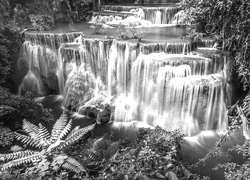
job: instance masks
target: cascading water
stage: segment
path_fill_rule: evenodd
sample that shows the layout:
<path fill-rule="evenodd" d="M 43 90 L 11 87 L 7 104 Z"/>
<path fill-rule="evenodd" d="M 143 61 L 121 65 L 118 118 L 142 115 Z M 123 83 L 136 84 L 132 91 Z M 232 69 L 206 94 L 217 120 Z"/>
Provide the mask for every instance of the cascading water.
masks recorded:
<path fill-rule="evenodd" d="M 26 33 L 26 40 L 23 45 L 20 61 L 26 62 L 29 70 L 20 87 L 20 92 L 28 90 L 35 92 L 39 95 L 47 95 L 55 92 L 63 95 L 65 107 L 74 111 L 78 111 L 84 104 L 92 98 L 99 95 L 110 96 L 115 97 L 114 106 L 115 106 L 114 117 L 114 121 L 130 121 L 137 120 L 154 126 L 158 125 L 167 130 L 172 130 L 179 129 L 184 133 L 191 136 L 197 134 L 202 130 L 217 129 L 224 128 L 227 124 L 225 113 L 226 111 L 226 96 L 225 92 L 227 75 L 227 57 L 212 48 L 199 48 L 192 52 L 191 43 L 182 41 L 166 42 L 140 42 L 110 39 L 95 39 L 81 36 L 83 33 L 68 33 L 62 34 L 40 33 Z M 151 19 L 155 23 L 173 23 L 175 15 L 179 9 L 175 7 L 144 7 L 145 17 Z M 212 46 L 212 42 L 206 41 L 202 46 Z"/>
<path fill-rule="evenodd" d="M 144 19 L 153 23 L 154 24 L 179 24 L 178 19 L 179 18 L 175 15 L 178 13 L 179 9 L 177 6 L 169 7 L 168 6 L 164 7 L 148 7 L 138 6 L 140 7 L 134 6 L 126 6 L 108 5 L 107 5 L 102 6 L 102 7 L 104 11 L 118 12 L 128 12 L 137 14 L 137 11 L 138 13 L 141 8 L 143 12 L 143 15 L 140 14 L 140 16 Z"/>
<path fill-rule="evenodd" d="M 18 63 L 21 64 L 21 63 L 25 64 L 29 70 L 19 88 L 20 95 L 24 91 L 30 91 L 38 95 L 46 95 L 52 92 L 57 93 L 59 92 L 58 81 L 57 73 L 60 68 L 60 63 L 59 59 L 57 55 L 57 50 L 62 43 L 69 42 L 73 42 L 75 38 L 83 33 L 69 33 L 65 34 L 65 33 L 60 34 L 48 33 L 25 33 L 25 41 L 22 46 L 20 56 Z"/>

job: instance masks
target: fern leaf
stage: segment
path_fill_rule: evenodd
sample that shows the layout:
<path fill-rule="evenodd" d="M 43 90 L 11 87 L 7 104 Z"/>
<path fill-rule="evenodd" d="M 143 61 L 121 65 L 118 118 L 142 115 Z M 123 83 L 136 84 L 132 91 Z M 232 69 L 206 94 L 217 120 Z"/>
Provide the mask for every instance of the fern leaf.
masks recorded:
<path fill-rule="evenodd" d="M 106 144 L 106 139 L 102 138 L 100 138 L 96 140 L 93 144 L 93 151 L 98 151 L 102 149 L 105 149 L 105 147 L 107 143 Z"/>
<path fill-rule="evenodd" d="M 0 154 L 0 159 L 2 159 L 4 161 L 14 160 L 20 158 L 26 157 L 31 155 L 37 153 L 36 151 L 26 150 L 24 151 L 20 151 L 12 153 L 6 154 Z"/>
<path fill-rule="evenodd" d="M 35 125 L 24 119 L 23 122 L 22 128 L 23 128 L 26 133 L 30 135 L 30 137 L 34 139 L 38 139 L 39 137 L 39 127 L 38 127 Z"/>
<path fill-rule="evenodd" d="M 71 131 L 68 136 L 69 137 L 70 136 L 78 130 L 80 129 L 80 126 L 77 126 L 72 130 Z"/>
<path fill-rule="evenodd" d="M 90 151 L 88 154 L 88 159 L 94 161 L 99 161 L 100 159 L 100 154 L 96 151 Z"/>
<path fill-rule="evenodd" d="M 60 141 L 69 131 L 70 131 L 72 123 L 72 120 L 70 120 L 63 130 L 62 129 L 61 133 L 58 138 L 59 138 Z"/>
<path fill-rule="evenodd" d="M 86 172 L 86 170 L 78 161 L 73 158 L 69 157 L 69 159 L 68 157 L 62 165 L 62 167 L 66 169 L 76 173 L 78 174 L 82 172 Z"/>
<path fill-rule="evenodd" d="M 42 157 L 38 154 L 37 153 L 26 157 L 19 158 L 15 160 L 13 160 L 7 163 L 2 165 L 1 168 L 2 171 L 4 171 L 10 168 L 16 167 L 21 165 L 30 163 L 38 161 L 42 159 Z"/>
<path fill-rule="evenodd" d="M 77 141 L 85 135 L 90 132 L 95 128 L 96 124 L 93 124 L 86 127 L 82 128 L 81 128 L 75 131 L 68 136 L 67 137 L 63 143 L 61 144 L 61 148 L 65 147 L 71 144 L 72 144 Z"/>
<path fill-rule="evenodd" d="M 65 127 L 67 122 L 67 118 L 66 113 L 63 113 L 61 116 L 56 122 L 53 127 L 51 135 L 51 141 L 50 139 L 51 143 L 52 143 L 56 142 L 61 133 Z"/>
<path fill-rule="evenodd" d="M 41 146 L 41 142 L 40 144 L 39 139 L 34 139 L 29 136 L 20 134 L 16 132 L 14 132 L 16 139 L 20 141 L 26 145 L 31 145 L 29 146 L 40 148 Z"/>
<path fill-rule="evenodd" d="M 51 144 L 49 140 L 50 140 L 50 135 L 47 129 L 41 124 L 39 124 L 39 136 L 40 144 L 44 146 L 49 146 Z"/>
<path fill-rule="evenodd" d="M 119 149 L 119 147 L 120 143 L 118 142 L 113 142 L 107 150 L 106 153 L 107 157 L 104 158 L 108 159 L 115 155 L 116 153 Z"/>

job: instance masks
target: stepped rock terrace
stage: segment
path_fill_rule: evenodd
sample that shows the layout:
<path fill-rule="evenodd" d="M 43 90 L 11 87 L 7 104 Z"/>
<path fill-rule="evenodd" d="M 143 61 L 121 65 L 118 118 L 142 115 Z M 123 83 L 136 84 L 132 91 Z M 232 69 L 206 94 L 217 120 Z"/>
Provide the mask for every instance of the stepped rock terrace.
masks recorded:
<path fill-rule="evenodd" d="M 143 29 L 142 40 L 125 38 L 126 39 L 117 38 L 116 28 L 104 25 L 98 35 L 88 27 L 94 23 L 84 24 L 77 24 L 73 27 L 62 26 L 46 32 L 26 32 L 19 62 L 26 64 L 28 70 L 18 92 L 31 91 L 40 96 L 56 93 L 63 95 L 63 104 L 68 110 L 81 112 L 87 102 L 96 97 L 100 96 L 113 99 L 112 104 L 115 108 L 114 113 L 114 121 L 120 121 L 124 122 L 137 120 L 154 126 L 158 125 L 167 130 L 173 130 L 180 129 L 182 133 L 190 136 L 198 134 L 202 130 L 220 129 L 227 127 L 226 106 L 230 98 L 226 92 L 228 85 L 228 56 L 213 48 L 214 41 L 207 39 L 202 40 L 197 48 L 190 42 L 181 38 L 185 33 L 185 27 L 177 26 L 179 7 L 175 4 L 160 6 L 139 6 L 135 5 L 125 6 L 115 6 L 105 5 L 99 14 L 94 14 L 92 20 L 100 16 L 107 20 L 112 16 L 117 16 L 121 13 L 125 13 L 129 17 L 139 12 L 143 13 L 141 18 L 151 21 L 150 25 L 135 27 Z"/>

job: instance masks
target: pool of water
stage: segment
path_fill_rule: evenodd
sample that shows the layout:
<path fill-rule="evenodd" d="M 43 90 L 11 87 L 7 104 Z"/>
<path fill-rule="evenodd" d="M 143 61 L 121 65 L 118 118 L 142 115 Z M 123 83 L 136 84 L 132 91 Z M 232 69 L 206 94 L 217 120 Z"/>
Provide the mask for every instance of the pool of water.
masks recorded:
<path fill-rule="evenodd" d="M 169 42 L 167 43 L 173 42 L 177 42 L 182 43 L 187 41 L 182 39 L 181 36 L 185 35 L 185 29 L 184 27 L 180 27 L 173 25 L 151 25 L 143 28 L 144 34 L 143 32 L 142 38 L 142 42 L 148 43 L 157 42 Z M 100 39 L 106 39 L 107 37 L 116 38 L 118 34 L 117 33 L 115 29 L 106 29 L 102 28 L 99 33 L 100 34 L 96 34 L 93 29 L 90 28 L 91 24 L 87 23 L 78 23 L 80 24 L 76 24 L 72 27 L 71 27 L 67 24 L 61 24 L 56 26 L 53 30 L 43 31 L 41 32 L 48 33 L 57 33 L 78 32 L 84 32 L 82 33 L 86 35 L 84 37 Z M 135 41 L 137 40 L 133 40 L 131 41 Z M 36 33 L 35 31 L 32 32 Z"/>

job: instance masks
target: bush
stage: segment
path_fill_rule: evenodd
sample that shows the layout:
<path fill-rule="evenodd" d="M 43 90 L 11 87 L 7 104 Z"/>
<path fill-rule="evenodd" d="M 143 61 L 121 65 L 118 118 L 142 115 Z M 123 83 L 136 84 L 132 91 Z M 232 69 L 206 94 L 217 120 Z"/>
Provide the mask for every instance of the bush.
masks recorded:
<path fill-rule="evenodd" d="M 30 93 L 25 96 L 21 96 L 12 94 L 5 89 L 1 87 L 0 88 L 0 118 L 1 118 L 0 122 L 4 123 L 11 128 L 16 129 L 14 128 L 19 128 L 23 119 L 26 119 L 30 121 L 45 122 L 53 121 L 55 119 L 54 118 L 51 113 L 51 110 L 47 109 L 46 109 L 41 105 L 43 104 L 36 103 L 32 97 Z"/>
<path fill-rule="evenodd" d="M 183 0 L 181 5 L 184 10 L 185 18 L 186 23 L 196 25 L 196 31 L 199 33 L 203 33 L 207 36 L 213 37 L 217 37 L 217 39 L 221 39 L 222 43 L 223 50 L 230 52 L 234 60 L 234 64 L 238 74 L 239 79 L 240 78 L 245 91 L 250 88 L 250 65 L 249 61 L 250 57 L 250 45 L 249 47 L 250 39 L 250 5 L 248 0 L 233 0 L 229 1 L 221 0 Z"/>
<path fill-rule="evenodd" d="M 54 18 L 48 15 L 35 15 L 33 14 L 29 16 L 33 27 L 38 30 L 41 31 L 51 29 L 54 25 Z"/>

